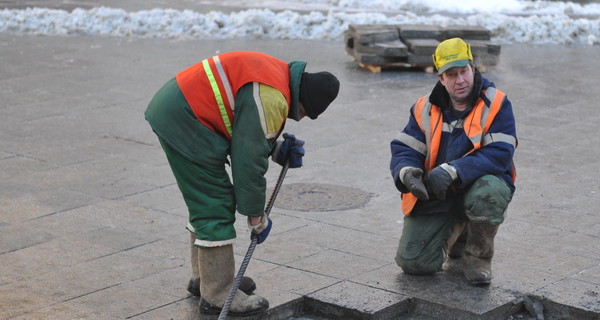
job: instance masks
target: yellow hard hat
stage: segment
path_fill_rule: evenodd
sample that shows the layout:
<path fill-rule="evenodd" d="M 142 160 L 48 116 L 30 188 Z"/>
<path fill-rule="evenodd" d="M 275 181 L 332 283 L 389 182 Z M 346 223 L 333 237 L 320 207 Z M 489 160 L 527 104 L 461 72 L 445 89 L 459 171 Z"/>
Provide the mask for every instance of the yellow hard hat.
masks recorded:
<path fill-rule="evenodd" d="M 472 57 L 470 46 L 460 38 L 452 38 L 439 43 L 433 56 L 433 61 L 439 75 L 451 68 L 456 67 L 464 67 L 468 65 L 469 61 L 473 61 L 473 55 Z"/>

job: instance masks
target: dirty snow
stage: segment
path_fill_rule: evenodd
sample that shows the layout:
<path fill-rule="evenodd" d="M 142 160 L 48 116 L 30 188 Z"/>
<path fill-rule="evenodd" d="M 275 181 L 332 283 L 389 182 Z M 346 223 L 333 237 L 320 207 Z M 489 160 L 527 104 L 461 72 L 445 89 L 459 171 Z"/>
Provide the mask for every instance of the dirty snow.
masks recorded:
<path fill-rule="evenodd" d="M 453 0 L 282 0 L 278 1 L 260 0 L 235 0 L 225 2 L 206 1 L 207 4 L 224 4 L 241 9 L 233 12 L 197 12 L 189 10 L 157 9 L 130 12 L 117 8 L 101 7 L 69 11 L 45 8 L 7 9 L 0 10 L 0 32 L 22 34 L 55 35 L 99 35 L 125 37 L 144 37 L 186 39 L 225 38 L 268 39 L 317 39 L 342 41 L 344 32 L 352 24 L 406 24 L 465 25 L 482 26 L 492 31 L 493 40 L 502 43 L 563 44 L 600 45 L 600 3 L 583 4 L 555 1 L 525 1 L 509 0 L 497 1 L 463 0 L 459 8 Z"/>

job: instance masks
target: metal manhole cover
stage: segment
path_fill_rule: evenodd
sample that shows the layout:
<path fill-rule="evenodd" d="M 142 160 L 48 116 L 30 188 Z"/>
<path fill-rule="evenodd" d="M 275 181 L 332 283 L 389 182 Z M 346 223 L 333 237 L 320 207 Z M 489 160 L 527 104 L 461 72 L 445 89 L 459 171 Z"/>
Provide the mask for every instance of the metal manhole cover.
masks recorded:
<path fill-rule="evenodd" d="M 296 183 L 292 184 L 283 184 L 275 201 L 274 206 L 282 209 L 301 211 L 335 211 L 359 208 L 365 205 L 370 200 L 370 194 L 359 189 L 337 185 L 310 183 Z"/>

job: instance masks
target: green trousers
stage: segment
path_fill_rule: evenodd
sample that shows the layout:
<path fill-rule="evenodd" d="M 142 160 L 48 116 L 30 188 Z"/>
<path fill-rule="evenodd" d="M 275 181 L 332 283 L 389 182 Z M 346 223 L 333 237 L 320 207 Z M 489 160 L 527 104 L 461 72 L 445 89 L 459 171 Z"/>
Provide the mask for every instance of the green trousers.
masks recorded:
<path fill-rule="evenodd" d="M 188 209 L 189 219 L 188 230 L 196 234 L 196 240 L 195 245 L 199 247 L 214 247 L 232 244 L 236 237 L 236 231 L 234 226 L 236 205 L 233 186 L 224 164 L 222 166 L 202 165 L 189 159 L 175 150 L 162 140 L 160 141 Z"/>
<path fill-rule="evenodd" d="M 432 274 L 442 270 L 442 266 L 446 258 L 448 249 L 447 241 L 451 234 L 455 224 L 460 222 L 479 223 L 485 223 L 493 225 L 501 224 L 504 220 L 506 210 L 512 198 L 512 192 L 505 182 L 493 175 L 486 175 L 476 180 L 471 187 L 458 197 L 458 199 L 447 213 L 412 215 L 404 218 L 403 229 L 395 260 L 406 274 Z"/>

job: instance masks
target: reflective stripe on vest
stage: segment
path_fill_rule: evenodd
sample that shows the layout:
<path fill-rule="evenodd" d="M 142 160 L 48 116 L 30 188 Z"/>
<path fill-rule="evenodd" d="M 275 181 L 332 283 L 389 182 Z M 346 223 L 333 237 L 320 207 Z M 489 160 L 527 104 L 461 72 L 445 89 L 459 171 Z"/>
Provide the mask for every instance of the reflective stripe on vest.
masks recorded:
<path fill-rule="evenodd" d="M 235 104 L 230 84 L 226 74 L 225 73 L 219 58 L 217 55 L 213 57 L 202 61 L 203 66 L 219 108 L 224 124 L 230 137 L 232 133 L 232 127 L 223 98 L 221 91 L 219 89 L 219 84 L 215 78 L 209 62 L 210 59 L 212 59 L 219 75 L 220 80 L 221 78 L 221 83 L 224 89 L 230 104 L 231 111 L 233 112 L 235 108 Z"/>
<path fill-rule="evenodd" d="M 463 126 L 466 134 L 474 146 L 465 156 L 475 151 L 488 144 L 499 141 L 508 143 L 516 147 L 516 141 L 515 137 L 501 133 L 487 133 L 495 117 L 501 108 L 505 98 L 506 94 L 496 88 L 490 87 L 483 91 L 490 103 L 489 107 L 482 98 L 466 117 Z M 443 128 L 443 114 L 441 110 L 438 106 L 432 105 L 429 101 L 429 96 L 423 96 L 415 104 L 413 111 L 415 119 L 425 136 L 426 144 L 425 149 L 416 138 L 407 139 L 408 135 L 402 135 L 398 140 L 426 156 L 424 166 L 426 172 L 431 171 L 435 166 L 440 147 Z M 402 211 L 407 216 L 410 214 L 418 199 L 411 193 L 402 193 Z M 513 182 L 516 178 L 515 170 L 513 164 Z"/>

